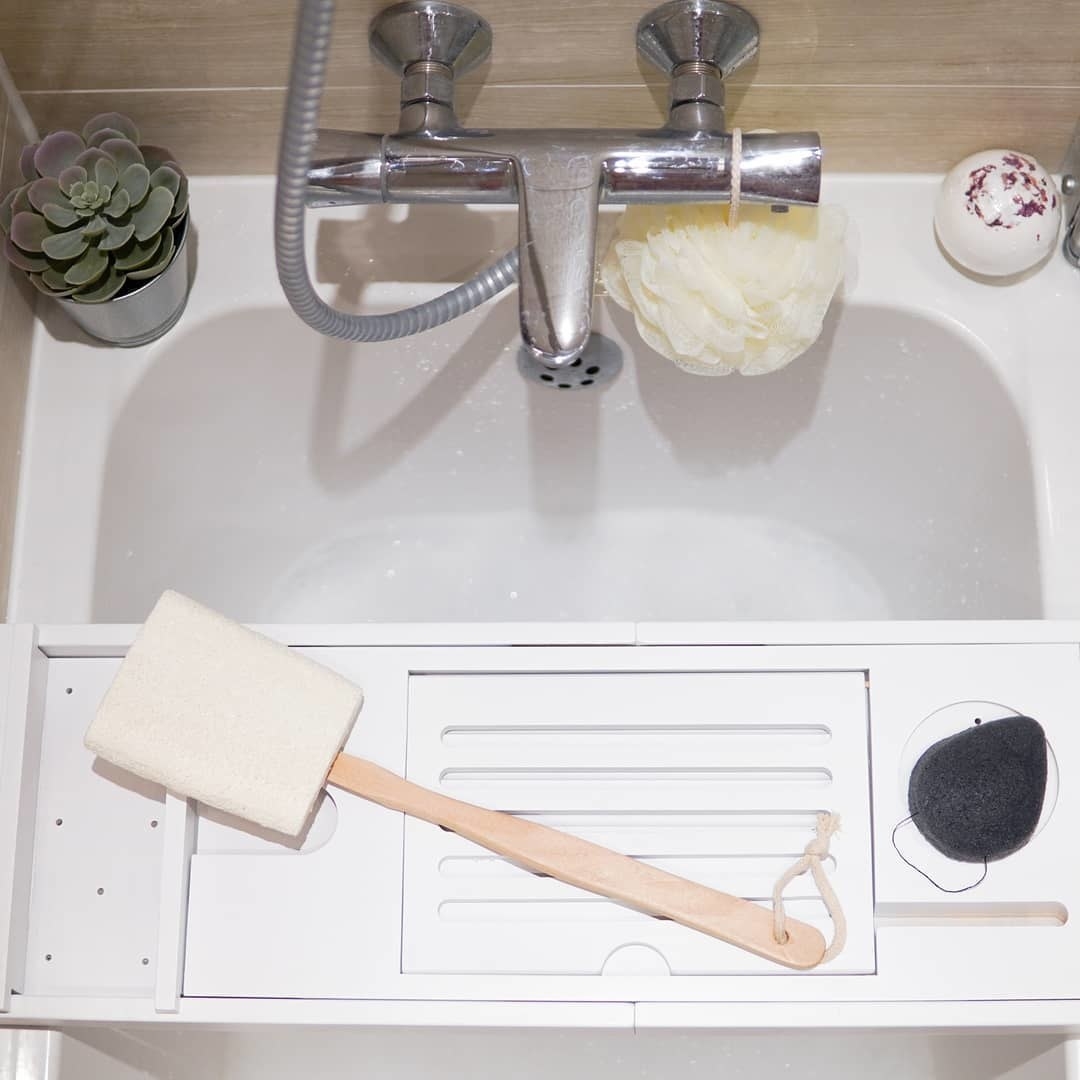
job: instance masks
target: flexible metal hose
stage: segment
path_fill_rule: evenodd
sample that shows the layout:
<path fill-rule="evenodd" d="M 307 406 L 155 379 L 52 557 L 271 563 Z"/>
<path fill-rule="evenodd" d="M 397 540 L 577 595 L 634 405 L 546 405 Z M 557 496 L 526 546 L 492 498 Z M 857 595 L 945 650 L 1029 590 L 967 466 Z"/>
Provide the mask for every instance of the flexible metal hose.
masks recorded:
<path fill-rule="evenodd" d="M 334 9 L 334 0 L 301 0 L 279 154 L 275 208 L 275 245 L 278 276 L 284 292 L 294 310 L 310 326 L 328 336 L 361 342 L 384 341 L 415 334 L 459 317 L 508 287 L 517 278 L 518 252 L 513 250 L 465 283 L 428 302 L 392 313 L 376 315 L 357 315 L 340 312 L 322 301 L 310 281 L 305 255 L 305 195 L 311 158 L 317 135 L 317 121 L 322 94 Z"/>

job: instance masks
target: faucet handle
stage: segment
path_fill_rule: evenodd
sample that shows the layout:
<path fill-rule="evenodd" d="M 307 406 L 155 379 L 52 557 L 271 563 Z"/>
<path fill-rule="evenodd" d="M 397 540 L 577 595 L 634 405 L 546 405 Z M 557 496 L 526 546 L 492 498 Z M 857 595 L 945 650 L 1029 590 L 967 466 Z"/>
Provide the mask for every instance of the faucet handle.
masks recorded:
<path fill-rule="evenodd" d="M 401 76 L 401 110 L 399 128 L 400 132 L 449 132 L 459 127 L 454 108 L 454 77 L 477 67 L 491 52 L 492 32 L 487 21 L 466 8 L 439 0 L 408 0 L 388 7 L 373 18 L 369 31 L 370 48 L 377 58 Z"/>
<path fill-rule="evenodd" d="M 408 67 L 419 62 L 438 63 L 450 68 L 454 75 L 461 75 L 479 65 L 491 54 L 492 32 L 488 22 L 465 7 L 439 0 L 408 0 L 388 7 L 373 17 L 369 30 L 369 43 L 372 51 L 381 62 L 399 75 L 403 75 Z"/>
<path fill-rule="evenodd" d="M 637 43 L 640 54 L 671 77 L 668 128 L 673 131 L 722 133 L 725 129 L 723 79 L 750 59 L 757 52 L 759 33 L 757 21 L 745 9 L 723 0 L 674 0 L 646 14 L 638 24 Z"/>
<path fill-rule="evenodd" d="M 760 34 L 757 20 L 742 7 L 724 0 L 674 0 L 654 9 L 640 19 L 637 29 L 637 47 L 642 56 L 669 76 L 674 76 L 681 65 L 693 63 L 707 63 L 718 69 L 721 78 L 725 78 L 752 58 L 757 52 Z"/>

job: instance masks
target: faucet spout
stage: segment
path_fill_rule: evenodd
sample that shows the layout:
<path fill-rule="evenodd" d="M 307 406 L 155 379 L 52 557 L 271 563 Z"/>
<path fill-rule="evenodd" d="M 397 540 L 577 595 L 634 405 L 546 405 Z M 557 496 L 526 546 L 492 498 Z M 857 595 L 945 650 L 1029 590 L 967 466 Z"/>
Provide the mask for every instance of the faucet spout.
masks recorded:
<path fill-rule="evenodd" d="M 519 192 L 519 296 L 521 333 L 524 344 L 533 356 L 552 367 L 573 361 L 585 348 L 590 334 L 600 180 L 599 163 L 585 154 L 562 154 L 548 151 L 521 156 L 516 162 Z"/>

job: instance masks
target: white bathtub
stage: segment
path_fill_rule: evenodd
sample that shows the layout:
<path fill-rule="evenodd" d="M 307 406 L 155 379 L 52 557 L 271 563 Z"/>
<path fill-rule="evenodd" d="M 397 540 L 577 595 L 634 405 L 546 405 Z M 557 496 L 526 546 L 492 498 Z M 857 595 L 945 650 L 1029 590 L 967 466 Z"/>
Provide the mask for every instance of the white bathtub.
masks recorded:
<path fill-rule="evenodd" d="M 164 586 L 181 588 L 243 619 L 265 621 L 1040 618 L 1080 615 L 1080 579 L 1069 553 L 1077 548 L 1080 490 L 1069 475 L 1080 445 L 1070 403 L 1080 400 L 1080 376 L 1069 350 L 1070 306 L 1080 282 L 1059 258 L 1025 281 L 1008 286 L 975 284 L 952 269 L 937 251 L 930 221 L 933 184 L 834 178 L 825 190 L 851 212 L 852 273 L 816 348 L 784 371 L 768 378 L 688 377 L 641 344 L 629 316 L 606 301 L 597 304 L 596 328 L 624 358 L 623 373 L 611 387 L 563 393 L 526 382 L 516 369 L 516 296 L 512 291 L 455 324 L 403 342 L 354 346 L 318 337 L 295 318 L 279 296 L 271 257 L 269 182 L 228 180 L 195 185 L 199 270 L 188 310 L 175 330 L 150 348 L 126 351 L 90 346 L 51 308 L 36 341 L 9 617 L 38 622 L 138 621 Z M 360 295 L 394 306 L 433 293 L 438 285 L 364 285 L 383 276 L 452 280 L 510 242 L 514 217 L 431 207 L 400 220 L 383 211 L 325 215 L 311 232 L 326 296 L 346 305 Z"/>
<path fill-rule="evenodd" d="M 512 293 L 425 338 L 353 347 L 309 333 L 283 304 L 273 272 L 268 180 L 203 180 L 192 186 L 199 269 L 188 310 L 178 326 L 156 345 L 127 352 L 96 347 L 79 335 L 49 308 L 36 335 L 8 619 L 43 624 L 139 622 L 163 587 L 176 587 L 241 619 L 263 623 L 1080 619 L 1080 487 L 1073 473 L 1080 456 L 1080 372 L 1072 349 L 1080 279 L 1058 256 L 1024 281 L 992 286 L 962 277 L 938 252 L 931 229 L 932 179 L 828 178 L 825 196 L 850 212 L 852 255 L 848 281 L 816 348 L 776 376 L 706 380 L 683 374 L 640 344 L 629 316 L 601 300 L 594 327 L 623 358 L 623 374 L 607 388 L 564 393 L 527 383 L 517 371 L 516 298 Z M 350 1030 L 303 1027 L 248 1030 L 72 1029 L 51 1044 L 69 1078 L 126 1075 L 274 1080 L 297 1075 L 427 1077 L 746 1077 L 1025 1080 L 1078 1076 L 1063 1029 L 1010 1035 L 931 1029 L 809 1033 L 695 1031 L 670 1008 L 656 1030 Z M 513 241 L 513 215 L 430 208 L 405 212 L 326 212 L 311 229 L 312 262 L 328 300 L 375 309 L 416 301 L 467 274 Z"/>

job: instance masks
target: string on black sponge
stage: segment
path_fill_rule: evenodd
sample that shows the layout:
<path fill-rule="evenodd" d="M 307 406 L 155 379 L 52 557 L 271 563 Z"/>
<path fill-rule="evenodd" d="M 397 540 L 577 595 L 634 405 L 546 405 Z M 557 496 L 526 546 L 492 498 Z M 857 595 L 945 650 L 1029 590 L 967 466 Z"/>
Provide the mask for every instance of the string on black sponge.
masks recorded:
<path fill-rule="evenodd" d="M 899 829 L 909 822 L 914 822 L 916 815 L 910 814 L 894 826 L 891 835 L 891 842 L 894 849 L 902 861 L 917 872 L 943 893 L 954 894 L 964 893 L 973 889 L 984 881 L 988 872 L 988 860 L 984 857 L 982 875 L 973 883 L 958 889 L 949 889 L 939 883 L 921 868 L 906 857 L 896 842 L 896 835 Z"/>

